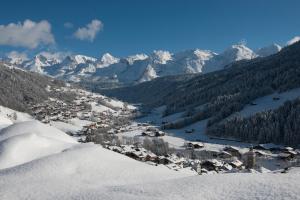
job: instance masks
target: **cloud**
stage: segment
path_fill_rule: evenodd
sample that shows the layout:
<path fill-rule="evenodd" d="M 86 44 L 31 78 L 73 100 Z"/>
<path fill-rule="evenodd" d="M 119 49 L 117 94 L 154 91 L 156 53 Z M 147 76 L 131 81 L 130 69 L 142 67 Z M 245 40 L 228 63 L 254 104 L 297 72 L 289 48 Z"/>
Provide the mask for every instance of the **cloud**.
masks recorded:
<path fill-rule="evenodd" d="M 12 52 L 6 53 L 6 57 L 10 59 L 12 59 L 10 60 L 14 63 L 22 63 L 24 61 L 29 60 L 29 59 L 26 53 L 24 52 L 10 51 Z"/>
<path fill-rule="evenodd" d="M 299 41 L 300 41 L 300 36 L 295 36 L 295 37 L 288 41 L 287 44 L 287 45 L 291 45 Z"/>
<path fill-rule="evenodd" d="M 78 28 L 76 32 L 74 33 L 74 37 L 80 40 L 87 40 L 91 42 L 94 40 L 98 32 L 103 29 L 103 24 L 100 20 L 94 19 L 88 24 L 84 27 Z"/>
<path fill-rule="evenodd" d="M 11 23 L 7 25 L 0 25 L 0 45 L 5 45 L 19 47 L 23 47 L 33 49 L 43 44 L 45 45 L 54 44 L 55 42 L 54 36 L 51 32 L 51 26 L 49 22 L 45 20 L 39 22 L 35 22 L 30 20 L 26 20 L 22 23 Z"/>
<path fill-rule="evenodd" d="M 67 28 L 73 28 L 75 26 L 70 22 L 66 22 L 65 24 L 64 22 L 64 27 Z"/>

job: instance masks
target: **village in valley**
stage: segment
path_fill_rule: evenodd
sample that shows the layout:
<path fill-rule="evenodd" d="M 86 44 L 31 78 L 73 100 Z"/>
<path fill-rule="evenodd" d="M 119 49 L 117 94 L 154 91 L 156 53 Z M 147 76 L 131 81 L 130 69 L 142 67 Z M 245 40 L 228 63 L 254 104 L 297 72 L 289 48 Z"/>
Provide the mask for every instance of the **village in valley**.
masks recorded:
<path fill-rule="evenodd" d="M 164 165 L 169 169 L 178 171 L 185 170 L 190 170 L 199 175 L 204 174 L 247 172 L 253 171 L 262 173 L 268 171 L 283 172 L 287 172 L 290 167 L 299 165 L 300 155 L 300 150 L 272 144 L 240 144 L 228 145 L 225 140 L 222 144 L 203 141 L 199 139 L 191 140 L 185 140 L 171 135 L 169 130 L 165 130 L 160 127 L 148 121 L 139 120 L 143 115 L 137 107 L 103 96 L 68 86 L 61 89 L 47 88 L 56 92 L 66 91 L 76 93 L 75 100 L 67 102 L 62 101 L 54 98 L 50 98 L 42 103 L 30 106 L 31 113 L 37 120 L 63 130 L 70 135 L 76 138 L 80 142 L 84 143 L 91 142 L 101 145 L 105 148 L 124 155 L 141 162 L 145 162 L 153 166 Z M 193 129 L 185 129 L 183 134 L 191 135 L 198 133 Z M 164 121 L 160 123 L 163 125 L 168 122 Z"/>

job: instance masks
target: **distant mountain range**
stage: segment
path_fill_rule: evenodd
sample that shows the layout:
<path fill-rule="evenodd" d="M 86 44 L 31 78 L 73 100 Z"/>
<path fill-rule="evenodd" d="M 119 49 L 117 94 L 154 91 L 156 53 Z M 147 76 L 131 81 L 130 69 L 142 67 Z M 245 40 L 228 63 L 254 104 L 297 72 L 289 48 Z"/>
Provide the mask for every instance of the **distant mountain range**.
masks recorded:
<path fill-rule="evenodd" d="M 258 57 L 264 57 L 278 52 L 282 49 L 279 45 L 275 44 L 254 51 L 242 44 L 233 45 L 220 54 L 207 50 L 193 49 L 175 53 L 171 53 L 167 51 L 160 50 L 156 51 L 149 55 L 143 54 L 138 54 L 122 58 L 117 58 L 108 53 L 97 59 L 92 57 L 81 55 L 70 55 L 62 57 L 54 56 L 50 54 L 38 54 L 33 58 L 25 61 L 20 58 L 13 57 L 1 59 L 7 63 L 17 65 L 21 68 L 31 71 L 36 72 L 56 78 L 74 82 L 86 81 L 107 82 L 114 82 L 120 84 L 130 84 L 143 82 L 151 80 L 155 78 L 171 75 L 189 74 L 196 73 L 206 73 L 222 69 L 227 66 L 236 61 L 243 60 L 249 60 Z"/>

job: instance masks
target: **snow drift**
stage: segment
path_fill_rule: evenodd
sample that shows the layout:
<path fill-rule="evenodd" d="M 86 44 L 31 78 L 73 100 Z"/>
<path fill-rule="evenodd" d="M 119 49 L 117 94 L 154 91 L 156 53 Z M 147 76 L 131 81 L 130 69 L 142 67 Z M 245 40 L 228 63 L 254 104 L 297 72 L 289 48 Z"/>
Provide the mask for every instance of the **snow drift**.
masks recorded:
<path fill-rule="evenodd" d="M 74 139 L 67 135 L 63 132 L 57 129 L 41 123 L 37 121 L 27 121 L 13 124 L 5 128 L 0 131 L 0 169 L 6 168 L 14 166 L 31 161 L 32 160 L 53 154 L 58 153 L 72 146 L 77 143 Z"/>

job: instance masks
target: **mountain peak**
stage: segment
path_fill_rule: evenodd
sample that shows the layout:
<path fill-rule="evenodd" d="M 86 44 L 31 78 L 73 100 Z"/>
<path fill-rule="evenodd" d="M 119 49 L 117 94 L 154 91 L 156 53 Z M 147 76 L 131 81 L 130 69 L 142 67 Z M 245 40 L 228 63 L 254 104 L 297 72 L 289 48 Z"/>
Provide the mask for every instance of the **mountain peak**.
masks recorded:
<path fill-rule="evenodd" d="M 287 42 L 287 46 L 289 46 L 295 43 L 300 41 L 300 36 L 296 36 Z"/>
<path fill-rule="evenodd" d="M 70 56 L 71 60 L 75 61 L 76 63 L 80 64 L 84 63 L 88 61 L 94 62 L 98 59 L 96 59 L 92 57 L 87 56 L 78 54 L 79 55 L 74 55 Z"/>
<path fill-rule="evenodd" d="M 230 47 L 223 52 L 222 55 L 228 58 L 234 60 L 232 61 L 237 61 L 245 59 L 252 59 L 258 56 L 249 48 L 243 44 L 235 44 Z"/>
<path fill-rule="evenodd" d="M 172 54 L 168 51 L 158 50 L 154 50 L 152 54 L 151 55 L 152 61 L 156 64 L 165 64 L 169 61 L 172 60 Z"/>
<path fill-rule="evenodd" d="M 281 50 L 281 46 L 275 43 L 274 43 L 270 45 L 259 49 L 256 52 L 256 53 L 258 56 L 265 57 L 276 53 L 280 51 Z"/>
<path fill-rule="evenodd" d="M 99 61 L 98 59 L 97 66 L 99 68 L 101 68 L 106 67 L 113 64 L 117 63 L 121 60 L 120 59 L 113 56 L 109 53 L 104 53 L 101 57 Z"/>
<path fill-rule="evenodd" d="M 140 60 L 144 60 L 148 58 L 149 57 L 145 54 L 135 54 L 137 55 L 132 55 L 127 57 L 126 59 L 129 63 L 131 66 L 135 61 Z"/>

